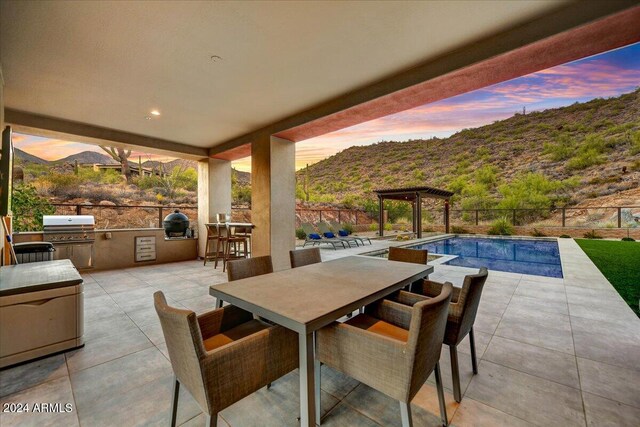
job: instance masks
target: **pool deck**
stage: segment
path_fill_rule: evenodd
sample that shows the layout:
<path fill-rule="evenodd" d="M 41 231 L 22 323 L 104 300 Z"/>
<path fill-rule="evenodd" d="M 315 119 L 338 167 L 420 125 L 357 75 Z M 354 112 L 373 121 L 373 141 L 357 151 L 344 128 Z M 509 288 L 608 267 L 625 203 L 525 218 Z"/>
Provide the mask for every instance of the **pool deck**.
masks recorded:
<path fill-rule="evenodd" d="M 640 415 L 640 321 L 572 239 L 559 239 L 564 279 L 491 271 L 482 297 L 475 325 L 479 365 L 479 375 L 472 376 L 467 338 L 459 345 L 463 400 L 459 405 L 453 400 L 448 349 L 443 345 L 441 360 L 449 418 L 454 426 L 636 426 Z M 224 273 L 198 261 L 187 262 L 85 274 L 85 348 L 0 371 L 0 402 L 70 402 L 74 412 L 46 414 L 0 413 L 0 424 L 4 427 L 22 425 L 96 426 L 167 425 L 169 414 L 171 370 L 164 341 L 150 297 L 157 288 L 165 292 L 173 305 L 187 307 L 199 313 L 213 309 L 215 300 L 208 294 L 208 285 L 227 281 Z M 396 402 L 366 386 L 323 367 L 323 426 L 400 426 L 400 414 Z M 263 389 L 219 413 L 219 427 L 271 426 L 297 426 L 298 380 L 296 371 L 275 382 L 270 390 Z M 415 426 L 438 426 L 438 405 L 432 377 L 411 402 Z M 192 398 L 182 392 L 178 420 L 184 426 L 204 426 L 204 418 Z M 370 246 L 343 250 L 321 249 L 324 260 L 415 242 L 376 241 Z M 475 269 L 436 264 L 432 279 L 460 285 L 464 276 Z"/>

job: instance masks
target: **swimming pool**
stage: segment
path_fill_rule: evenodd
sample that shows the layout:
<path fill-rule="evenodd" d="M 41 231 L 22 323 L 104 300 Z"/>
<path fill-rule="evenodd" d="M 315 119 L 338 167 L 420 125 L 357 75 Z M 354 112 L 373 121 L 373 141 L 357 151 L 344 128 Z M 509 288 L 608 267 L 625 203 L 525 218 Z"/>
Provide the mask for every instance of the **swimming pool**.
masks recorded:
<path fill-rule="evenodd" d="M 502 238 L 485 238 L 455 237 L 442 240 L 411 246 L 412 249 L 426 249 L 431 253 L 447 255 L 457 255 L 457 257 L 443 263 L 449 265 L 478 268 L 483 266 L 491 270 L 511 272 L 559 278 L 563 277 L 558 245 L 556 241 L 514 239 Z"/>

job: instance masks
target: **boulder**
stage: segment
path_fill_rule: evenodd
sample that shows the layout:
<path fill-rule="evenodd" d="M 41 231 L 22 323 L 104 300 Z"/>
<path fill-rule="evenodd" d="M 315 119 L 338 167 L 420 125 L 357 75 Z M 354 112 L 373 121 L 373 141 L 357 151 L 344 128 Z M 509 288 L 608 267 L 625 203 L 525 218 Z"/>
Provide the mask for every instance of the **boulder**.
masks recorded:
<path fill-rule="evenodd" d="M 116 203 L 115 203 L 111 201 L 103 200 L 99 202 L 100 207 L 101 206 L 116 206 Z"/>

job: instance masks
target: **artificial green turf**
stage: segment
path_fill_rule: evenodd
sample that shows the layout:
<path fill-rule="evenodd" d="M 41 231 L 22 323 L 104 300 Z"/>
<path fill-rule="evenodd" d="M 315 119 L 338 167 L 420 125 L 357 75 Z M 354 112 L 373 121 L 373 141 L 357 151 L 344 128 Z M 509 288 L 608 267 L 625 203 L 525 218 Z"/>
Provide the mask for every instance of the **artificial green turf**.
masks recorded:
<path fill-rule="evenodd" d="M 636 314 L 640 317 L 639 303 L 640 293 L 640 242 L 613 241 L 582 239 L 576 239 L 576 241 L 583 250 L 600 270 Z"/>

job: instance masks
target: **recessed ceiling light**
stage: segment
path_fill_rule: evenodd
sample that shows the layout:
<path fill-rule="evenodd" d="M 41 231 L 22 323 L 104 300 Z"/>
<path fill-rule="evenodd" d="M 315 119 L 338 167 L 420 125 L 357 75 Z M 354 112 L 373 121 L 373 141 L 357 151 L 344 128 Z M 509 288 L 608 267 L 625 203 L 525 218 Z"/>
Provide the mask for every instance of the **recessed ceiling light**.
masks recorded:
<path fill-rule="evenodd" d="M 146 121 L 147 120 L 151 120 L 151 117 L 149 116 L 145 116 Z"/>
<path fill-rule="evenodd" d="M 217 55 L 212 55 L 210 58 L 212 62 L 217 62 L 222 60 L 222 57 L 221 57 Z"/>
<path fill-rule="evenodd" d="M 159 111 L 154 109 L 153 111 L 152 109 L 150 113 L 155 116 L 160 116 L 160 112 Z"/>

